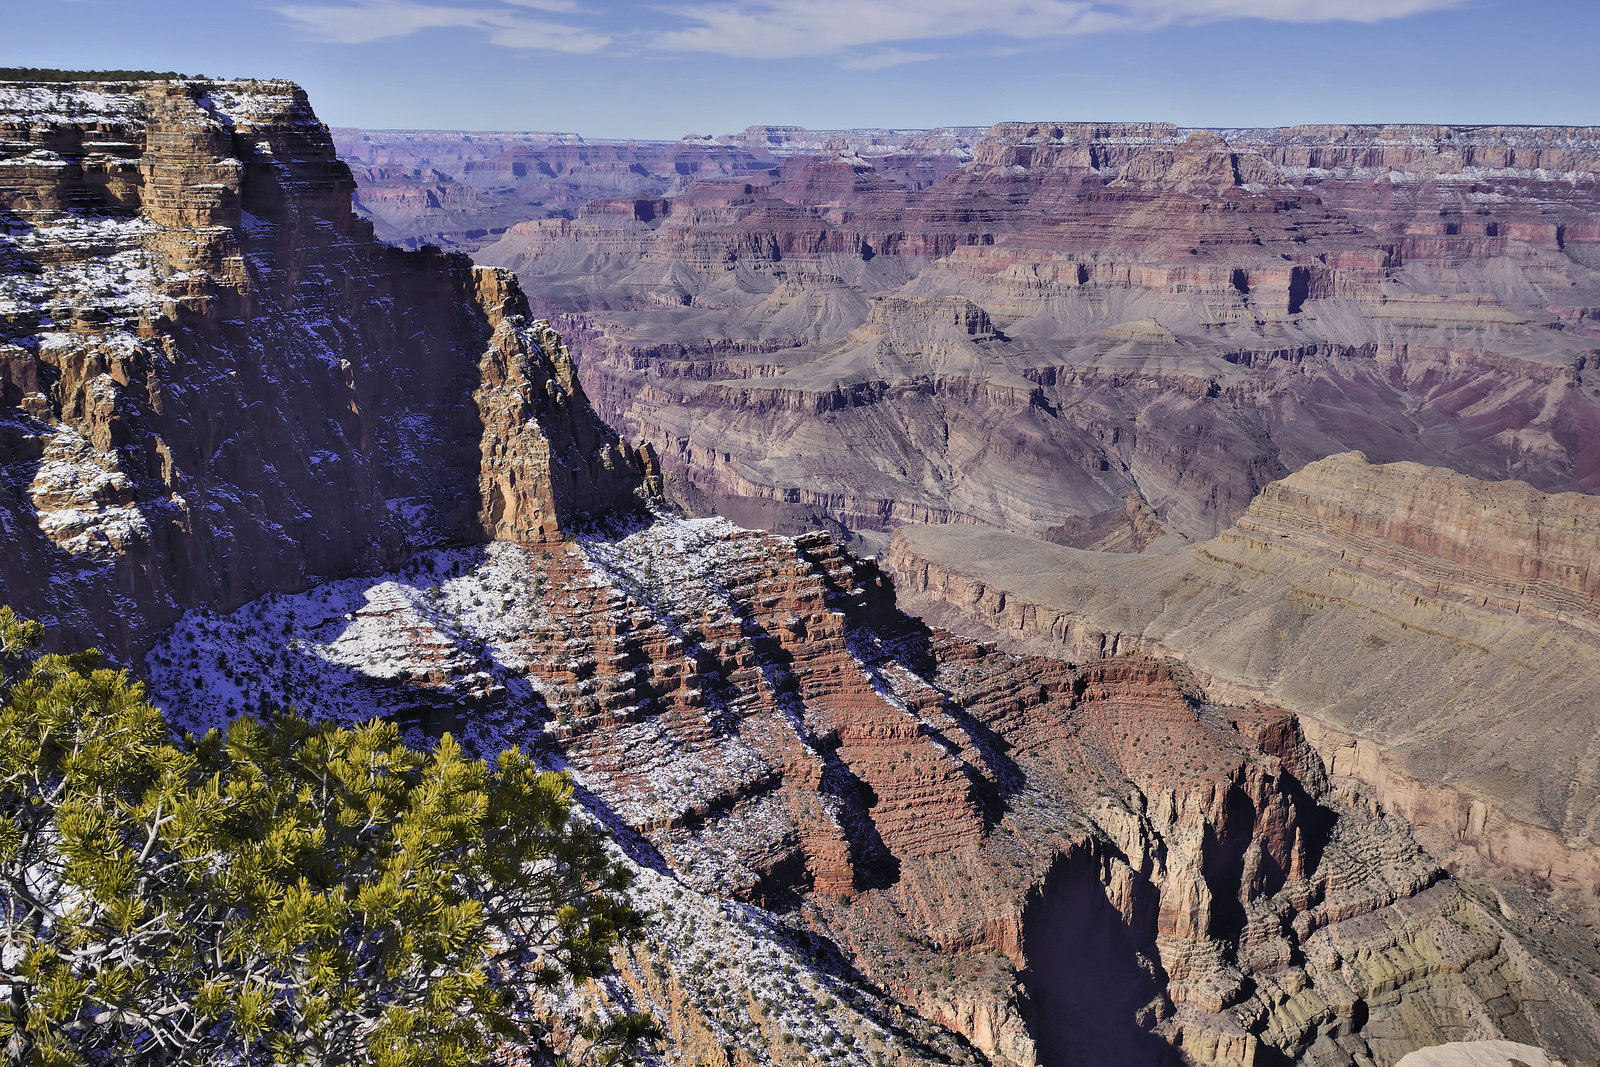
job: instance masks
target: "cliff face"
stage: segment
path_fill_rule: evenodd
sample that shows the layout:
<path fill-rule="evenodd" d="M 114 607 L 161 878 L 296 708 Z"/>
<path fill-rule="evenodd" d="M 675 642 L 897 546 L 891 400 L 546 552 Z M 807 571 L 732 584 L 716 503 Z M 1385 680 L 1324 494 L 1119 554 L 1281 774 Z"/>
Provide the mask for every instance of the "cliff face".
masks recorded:
<path fill-rule="evenodd" d="M 611 1000 L 656 1011 L 672 1036 L 670 1062 L 912 1064 L 946 1061 L 1046 1067 L 1075 1063 L 1393 1063 L 1410 1050 L 1452 1039 L 1511 1038 L 1581 1063 L 1600 1053 L 1600 978 L 1583 954 L 1593 935 L 1549 917 L 1518 895 L 1448 878 L 1396 821 L 1362 796 L 1334 787 L 1291 714 L 1217 708 L 1160 662 L 1134 655 L 1084 665 L 1007 653 L 932 631 L 896 611 L 882 574 L 816 534 L 790 540 L 713 521 L 662 519 L 548 550 L 505 544 L 421 555 L 397 572 L 254 602 L 229 615 L 192 614 L 155 648 L 146 666 L 155 692 L 180 723 L 203 728 L 254 702 L 294 699 L 310 713 L 348 719 L 386 713 L 426 731 L 448 728 L 482 751 L 517 742 L 575 771 L 587 809 L 611 826 L 640 873 L 641 902 L 654 911 L 652 934 L 629 955 Z"/>
<path fill-rule="evenodd" d="M 512 278 L 473 268 L 464 258 L 398 251 L 380 244 L 350 210 L 354 185 L 299 88 L 272 82 L 0 87 L 0 529 L 4 529 L 0 600 L 50 623 L 63 640 L 134 655 L 188 606 L 236 605 L 270 590 L 302 588 L 316 579 L 394 564 L 422 545 L 490 538 L 553 539 L 586 514 L 629 507 L 647 463 L 594 417 L 559 339 L 534 323 Z"/>
<path fill-rule="evenodd" d="M 359 184 L 356 205 L 384 240 L 414 249 L 425 243 L 469 251 L 496 240 L 508 227 L 531 218 L 568 216 L 589 200 L 609 196 L 659 195 L 680 190 L 696 177 L 735 176 L 769 169 L 772 156 L 732 144 L 655 142 L 591 142 L 571 133 L 467 133 L 447 131 L 368 131 L 346 128 L 332 130 L 337 155 L 351 165 Z"/>
<path fill-rule="evenodd" d="M 481 753 L 517 743 L 577 775 L 586 813 L 615 831 L 654 925 L 608 984 L 573 991 L 573 1002 L 650 1007 L 669 1031 L 669 1062 L 1036 1065 L 1088 1062 L 1391 1064 L 1413 1049 L 1453 1039 L 1510 1039 L 1584 1061 L 1600 1052 L 1599 986 L 1585 933 L 1516 894 L 1450 878 L 1368 799 L 1333 785 L 1293 715 L 1220 708 L 1167 664 L 1137 656 L 1078 667 L 948 637 L 898 613 L 885 576 L 817 533 L 792 540 L 711 521 L 623 515 L 655 471 L 594 418 L 561 340 L 534 320 L 511 278 L 445 255 L 387 250 L 349 215 L 349 178 L 296 88 L 278 82 L 0 90 L 5 107 L 4 382 L 1 597 L 79 641 L 98 640 L 135 657 L 155 696 L 179 724 L 199 730 L 269 704 L 345 720 L 389 714 L 419 735 L 450 729 Z M 797 323 L 846 308 L 884 353 L 933 353 L 971 396 L 999 410 L 1033 387 L 1025 377 L 971 384 L 962 361 L 1006 338 L 975 300 L 911 295 L 874 309 L 852 302 L 843 280 L 820 302 L 806 285 L 775 289 Z M 1148 173 L 1220 180 L 1253 167 L 1209 143 L 1182 143 Z M 811 168 L 797 185 L 813 198 L 898 194 L 850 161 Z M 1149 543 L 1163 528 L 1135 496 L 1113 522 L 1061 527 L 1064 540 Z M 614 204 L 593 218 L 715 217 L 729 205 L 713 197 Z M 824 414 L 849 407 L 850 383 L 827 396 L 773 398 L 766 410 Z M 1568 593 L 1588 590 L 1554 570 L 1536 576 Z M 714 255 L 686 229 L 684 254 Z"/>
<path fill-rule="evenodd" d="M 1488 483 L 1413 464 L 1372 465 L 1353 453 L 1316 462 L 1265 490 L 1233 529 L 1205 543 L 1134 558 L 1075 552 L 996 531 L 904 529 L 887 559 L 905 604 L 947 624 L 1001 636 L 1016 647 L 1089 659 L 1134 650 L 1178 656 L 1220 697 L 1241 703 L 1259 700 L 1294 710 L 1336 777 L 1363 783 L 1385 806 L 1409 819 L 1432 854 L 1466 870 L 1511 872 L 1555 888 L 1575 909 L 1592 914 L 1600 873 L 1593 692 L 1600 679 L 1600 608 L 1594 596 L 1596 501 L 1576 494 L 1547 495 L 1517 482 Z"/>
<path fill-rule="evenodd" d="M 1318 458 L 1355 447 L 1381 461 L 1412 460 L 1484 477 L 1519 477 L 1548 492 L 1600 487 L 1600 329 L 1600 132 L 1587 128 L 1366 126 L 1187 132 L 1164 124 L 1004 124 L 974 145 L 970 160 L 927 188 L 908 189 L 857 156 L 780 159 L 775 177 L 699 183 L 644 208 L 630 199 L 591 202 L 572 219 L 527 221 L 477 253 L 478 261 L 515 269 L 581 352 L 586 385 L 608 420 L 653 442 L 682 503 L 781 528 L 834 523 L 880 545 L 903 522 L 981 523 L 1041 536 L 1055 527 L 1115 523 L 1133 493 L 1186 536 L 1210 537 L 1231 525 L 1262 487 Z M 941 331 L 948 301 L 967 301 L 987 319 L 984 330 Z"/>
<path fill-rule="evenodd" d="M 1408 582 L 1432 597 L 1525 617 L 1557 620 L 1600 636 L 1600 497 L 1571 493 L 1549 496 L 1522 482 L 1488 482 L 1411 463 L 1370 466 L 1360 454 L 1344 454 L 1314 463 L 1295 476 L 1268 486 L 1237 522 L 1237 537 L 1262 542 L 1278 542 L 1309 553 L 1333 555 L 1367 573 Z"/>

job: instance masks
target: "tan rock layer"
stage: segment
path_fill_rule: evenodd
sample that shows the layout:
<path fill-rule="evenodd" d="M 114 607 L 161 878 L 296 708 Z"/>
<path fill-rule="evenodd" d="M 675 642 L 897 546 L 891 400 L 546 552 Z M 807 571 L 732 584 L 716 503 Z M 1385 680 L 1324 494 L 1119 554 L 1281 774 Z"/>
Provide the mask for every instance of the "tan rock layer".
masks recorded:
<path fill-rule="evenodd" d="M 1368 465 L 1363 455 L 1338 455 L 1306 466 L 1297 476 L 1269 485 L 1236 524 L 1240 535 L 1268 541 L 1278 539 L 1305 550 L 1327 554 L 1381 577 L 1402 579 L 1431 596 L 1477 604 L 1492 610 L 1558 620 L 1600 635 L 1600 498 L 1573 493 L 1547 495 L 1522 482 L 1488 482 L 1416 464 Z"/>
<path fill-rule="evenodd" d="M 1241 703 L 1263 701 L 1294 709 L 1335 777 L 1362 783 L 1386 809 L 1404 815 L 1436 857 L 1465 869 L 1510 872 L 1568 894 L 1572 906 L 1587 914 L 1600 879 L 1593 759 L 1598 739 L 1591 684 L 1600 669 L 1590 575 L 1596 510 L 1590 497 L 1541 494 L 1520 483 L 1486 483 L 1410 464 L 1368 465 L 1356 455 L 1318 462 L 1269 489 L 1234 530 L 1202 545 L 1134 559 L 1074 552 L 995 532 L 909 529 L 896 538 L 886 563 L 906 604 L 945 624 L 997 636 L 1015 646 L 1086 659 L 1134 651 L 1180 657 L 1215 697 Z"/>

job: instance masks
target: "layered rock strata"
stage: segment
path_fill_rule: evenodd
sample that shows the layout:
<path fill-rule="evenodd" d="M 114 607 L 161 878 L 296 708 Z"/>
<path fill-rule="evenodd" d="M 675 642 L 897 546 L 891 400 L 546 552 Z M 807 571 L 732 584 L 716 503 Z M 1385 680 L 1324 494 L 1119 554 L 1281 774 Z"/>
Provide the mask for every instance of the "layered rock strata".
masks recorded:
<path fill-rule="evenodd" d="M 1392 1064 L 1411 1050 L 1455 1041 L 1510 1040 L 1580 1063 L 1600 1057 L 1600 960 L 1590 936 L 1526 893 L 1450 878 L 1378 804 L 1333 783 L 1292 714 L 1220 707 L 1172 665 L 1137 655 L 1077 667 L 938 634 L 897 612 L 884 574 L 816 534 L 792 540 L 707 521 L 620 517 L 606 533 L 590 520 L 629 509 L 655 473 L 595 418 L 561 342 L 529 312 L 512 280 L 436 253 L 407 254 L 375 244 L 349 211 L 349 178 L 297 89 L 281 82 L 5 88 L 4 390 L 4 597 L 64 635 L 138 653 L 174 618 L 141 664 L 155 695 L 181 725 L 198 729 L 286 703 L 326 718 L 396 717 L 421 739 L 450 728 L 484 754 L 517 742 L 577 774 L 585 811 L 615 832 L 654 923 L 611 980 L 562 1004 L 650 1007 L 667 1028 L 669 1062 L 1050 1065 L 1075 1062 Z M 975 301 L 937 297 L 924 321 L 887 309 L 868 322 L 893 348 L 1007 343 Z M 1164 542 L 1152 509 L 1128 494 L 1116 523 L 1063 529 L 1062 537 Z M 848 160 L 813 169 L 800 184 L 818 201 L 869 175 Z M 1527 586 L 1529 599 L 1587 589 L 1555 569 Z M 1176 157 L 1150 173 L 1211 174 Z M 804 286 L 784 298 L 810 308 Z"/>
<path fill-rule="evenodd" d="M 1189 132 L 1161 124 L 1002 124 L 974 146 L 970 160 L 925 189 L 909 189 L 863 158 L 793 157 L 770 180 L 698 181 L 671 198 L 592 201 L 571 219 L 524 222 L 476 254 L 479 261 L 515 269 L 576 344 L 589 393 L 615 426 L 653 441 L 680 503 L 783 529 L 832 524 L 879 546 L 903 522 L 979 523 L 1036 535 L 1086 522 L 1110 526 L 1135 492 L 1169 525 L 1193 538 L 1227 529 L 1263 486 L 1322 456 L 1357 447 L 1379 461 L 1414 460 L 1482 477 L 1519 477 L 1548 492 L 1600 488 L 1600 319 L 1600 133 L 1590 128 L 1368 126 Z"/>
<path fill-rule="evenodd" d="M 607 196 L 657 196 L 680 190 L 696 177 L 735 176 L 768 171 L 774 162 L 770 154 L 714 143 L 592 141 L 574 134 L 339 129 L 332 130 L 336 152 L 351 166 L 359 186 L 355 205 L 383 240 L 413 249 L 429 243 L 453 250 L 471 251 L 498 238 L 511 226 L 531 218 L 571 216 L 586 201 Z"/>
<path fill-rule="evenodd" d="M 1403 815 L 1435 856 L 1465 869 L 1512 871 L 1564 892 L 1574 906 L 1591 912 L 1600 877 L 1600 724 L 1593 697 L 1600 680 L 1600 617 L 1593 576 L 1600 504 L 1590 495 L 1546 495 L 1523 483 L 1489 483 L 1414 464 L 1375 465 L 1348 453 L 1317 462 L 1265 490 L 1233 529 L 1210 541 L 1131 558 L 1079 552 L 996 531 L 906 528 L 898 533 L 887 560 L 904 603 L 931 618 L 1003 639 L 1011 646 L 1087 659 L 1133 650 L 1177 656 L 1217 695 L 1241 703 L 1258 700 L 1293 710 L 1336 777 L 1363 782 L 1387 809 Z"/>
<path fill-rule="evenodd" d="M 1416 464 L 1369 465 L 1361 454 L 1343 454 L 1309 466 L 1299 475 L 1268 486 L 1224 538 L 1281 544 L 1312 554 L 1333 555 L 1362 571 L 1417 587 L 1431 597 L 1534 619 L 1552 619 L 1600 636 L 1600 497 L 1574 493 L 1547 495 L 1522 482 L 1487 482 Z"/>
<path fill-rule="evenodd" d="M 465 258 L 384 247 L 350 209 L 354 185 L 300 89 L 286 82 L 169 83 L 0 85 L 0 600 L 49 623 L 61 640 L 131 656 L 190 605 L 236 605 L 268 591 L 397 563 L 419 546 L 497 537 L 552 540 L 587 515 L 628 508 L 649 477 L 648 461 L 595 418 L 560 338 L 535 321 L 511 276 L 473 268 Z"/>
<path fill-rule="evenodd" d="M 482 751 L 517 742 L 576 772 L 588 810 L 611 826 L 641 872 L 641 897 L 657 923 L 603 1000 L 654 1010 L 672 1035 L 671 1062 L 872 1063 L 1394 1063 L 1411 1050 L 1457 1040 L 1509 1038 L 1579 1063 L 1600 1056 L 1600 969 L 1583 952 L 1594 936 L 1484 886 L 1452 880 L 1370 800 L 1333 786 L 1291 714 L 1218 708 L 1161 662 L 1134 655 L 1084 665 L 1007 653 L 931 631 L 895 611 L 882 574 L 814 534 L 791 541 L 710 521 L 663 520 L 552 550 L 505 544 L 420 557 L 403 571 L 256 602 L 230 615 L 192 614 L 151 654 L 153 690 L 180 723 L 203 728 L 240 709 L 291 699 L 312 714 L 350 718 L 385 712 L 428 732 L 449 727 Z"/>
<path fill-rule="evenodd" d="M 799 127 L 763 126 L 721 137 L 690 135 L 678 141 L 605 141 L 570 133 L 333 129 L 334 144 L 359 181 L 356 209 L 373 223 L 380 238 L 409 248 L 433 243 L 451 250 L 472 251 L 498 239 L 512 226 L 532 218 L 570 218 L 588 201 L 619 196 L 646 202 L 678 193 L 703 178 L 747 178 L 770 182 L 789 159 L 816 155 L 866 161 L 901 186 L 926 188 L 968 160 L 983 129 L 810 131 Z"/>

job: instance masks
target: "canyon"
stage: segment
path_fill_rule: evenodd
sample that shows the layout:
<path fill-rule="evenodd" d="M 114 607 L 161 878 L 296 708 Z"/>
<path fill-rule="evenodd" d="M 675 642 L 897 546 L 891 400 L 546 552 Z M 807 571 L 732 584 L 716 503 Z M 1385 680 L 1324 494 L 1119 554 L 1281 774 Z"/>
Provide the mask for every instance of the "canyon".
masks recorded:
<path fill-rule="evenodd" d="M 1405 817 L 1432 855 L 1462 870 L 1515 872 L 1551 887 L 1592 920 L 1600 913 L 1600 785 L 1594 778 L 1599 737 L 1593 699 L 1600 663 L 1600 602 L 1595 585 L 1600 498 L 1581 494 L 1546 495 L 1521 482 L 1487 482 L 1415 464 L 1374 465 L 1352 452 L 1321 460 L 1268 487 L 1230 530 L 1207 542 L 1183 543 L 1173 536 L 1140 557 L 1073 550 L 993 529 L 908 527 L 897 533 L 886 562 L 904 605 L 926 618 L 994 637 L 1009 647 L 1091 661 L 1132 651 L 1178 658 L 1213 695 L 1244 706 L 1261 704 L 1292 710 L 1335 778 L 1362 782 L 1388 809 Z"/>
<path fill-rule="evenodd" d="M 742 530 L 724 521 L 654 518 L 543 550 L 507 542 L 420 555 L 398 571 L 257 601 L 230 613 L 192 612 L 149 655 L 151 690 L 186 729 L 206 729 L 238 711 L 293 697 L 307 713 L 347 721 L 384 713 L 424 734 L 446 728 L 481 750 L 516 742 L 575 771 L 591 809 L 613 828 L 657 911 L 652 935 L 634 947 L 609 1003 L 652 1010 L 674 1038 L 674 1061 L 748 1063 L 1393 1063 L 1409 1051 L 1451 1041 L 1502 1038 L 1532 1043 L 1571 1064 L 1595 1057 L 1600 981 L 1595 934 L 1517 884 L 1452 879 L 1373 798 L 1331 779 L 1291 713 L 1219 705 L 1158 659 L 1126 655 L 1077 667 L 940 633 L 897 611 L 886 576 L 817 533 L 791 538 Z"/>
<path fill-rule="evenodd" d="M 352 180 L 299 88 L 288 83 L 146 84 L 92 88 L 7 87 L 0 94 L 0 390 L 0 479 L 6 498 L 0 513 L 0 600 L 48 624 L 59 637 L 132 659 L 189 606 L 228 604 L 402 559 L 416 547 L 483 536 L 554 537 L 584 514 L 633 506 L 652 462 L 593 417 L 559 338 L 533 323 L 514 280 L 436 252 L 407 254 L 379 242 L 351 210 Z"/>
<path fill-rule="evenodd" d="M 1467 144 L 1443 167 L 1437 129 L 1371 157 L 1371 132 L 1233 133 L 1225 140 L 1082 127 L 823 134 L 773 127 L 702 145 L 705 159 L 759 158 L 775 184 L 644 176 L 661 188 L 514 225 L 476 256 L 386 246 L 353 210 L 357 187 L 330 134 L 292 83 L 187 81 L 0 86 L 0 600 L 47 622 L 62 644 L 96 643 L 141 678 L 177 726 L 198 731 L 282 703 L 340 722 L 390 716 L 420 743 L 447 730 L 479 754 L 516 744 L 574 775 L 585 815 L 609 828 L 651 926 L 606 979 L 556 993 L 549 1011 L 649 1009 L 666 1030 L 665 1061 L 686 1064 L 1393 1064 L 1432 1046 L 1533 1047 L 1569 1065 L 1600 1062 L 1600 937 L 1579 904 L 1594 818 L 1592 760 L 1574 746 L 1522 785 L 1505 775 L 1593 716 L 1579 697 L 1596 625 L 1591 498 L 1541 491 L 1583 482 L 1594 334 L 1583 211 L 1587 173 L 1588 134 L 1528 134 L 1510 158 Z M 1283 174 L 1382 165 L 1427 168 L 1444 189 L 1467 168 L 1530 169 L 1540 207 L 1514 200 L 1401 258 L 1364 267 L 1370 233 L 1320 201 L 1357 174 L 1290 195 Z M 1134 227 L 1204 250 L 1180 268 L 1038 251 L 1044 197 L 1088 207 L 1054 241 Z M 1328 455 L 1351 424 L 1399 446 L 1424 424 L 1429 448 L 1529 486 Z M 1227 660 L 1139 618 L 1168 588 L 1163 569 Z M 1531 827 L 1562 843 L 1506 864 L 1468 862 Z M 1368 600 L 1389 613 L 1372 653 L 1415 660 L 1353 660 Z M 1462 661 L 1454 720 L 1412 721 Z M 1078 359 L 1053 355 L 1049 321 L 1096 327 Z M 462 164 L 528 154 L 510 135 L 479 150 L 440 134 Z M 1320 351 L 1305 309 L 1358 350 L 1383 331 L 1384 353 Z M 1503 287 L 1507 303 L 1441 297 L 1428 279 Z M 1252 632 L 1206 614 L 1218 601 L 1268 605 Z M 618 154 L 590 154 L 569 195 L 612 181 Z M 909 439 L 883 413 L 912 402 L 943 414 Z M 439 185 L 394 144 L 369 161 Z M 413 226 L 473 242 L 470 212 Z M 1550 698 L 1484 730 L 1512 692 Z M 1072 391 L 1108 412 L 1097 434 L 1070 404 Z M 738 453 L 719 416 L 762 428 Z M 1043 440 L 1075 442 L 1076 466 L 1037 452 Z M 1290 346 L 1269 360 L 1247 347 L 1270 333 Z M 1033 570 L 1025 588 L 1007 588 L 1009 558 Z M 1008 285 L 1029 315 L 986 302 Z M 834 480 L 778 477 L 814 462 Z M 888 545 L 883 565 L 844 546 Z M 1433 815 L 1466 813 L 1459 839 Z M 1528 216 L 1567 217 L 1548 238 Z M 1346 703 L 1304 699 L 1314 680 Z M 1176 305 L 1207 321 L 1177 331 Z"/>
<path fill-rule="evenodd" d="M 678 194 L 699 178 L 772 178 L 779 163 L 793 157 L 831 151 L 869 160 L 876 170 L 914 189 L 930 184 L 969 159 L 982 129 L 809 131 L 796 127 L 753 126 L 733 136 L 688 136 L 677 142 L 596 141 L 571 133 L 332 129 L 334 145 L 359 182 L 355 205 L 384 241 L 413 249 L 428 244 L 469 253 L 495 241 L 512 226 L 534 218 L 571 218 L 589 201 L 611 197 L 658 197 Z"/>
<path fill-rule="evenodd" d="M 863 158 L 829 153 L 784 161 L 770 180 L 697 181 L 675 196 L 596 199 L 571 218 L 528 220 L 474 253 L 477 262 L 511 268 L 578 352 L 585 384 L 603 418 L 656 446 L 671 497 L 686 509 L 792 532 L 821 523 L 876 552 L 907 522 L 978 524 L 1060 539 L 1081 523 L 1111 524 L 1134 494 L 1171 528 L 1200 539 L 1226 529 L 1265 485 L 1325 455 L 1357 448 L 1378 461 L 1413 460 L 1486 478 L 1518 477 L 1550 492 L 1600 488 L 1596 360 L 1600 347 L 1600 130 L 1550 127 L 1325 126 L 1192 132 L 1161 124 L 1000 124 L 974 145 L 971 160 L 921 190 L 900 185 Z"/>

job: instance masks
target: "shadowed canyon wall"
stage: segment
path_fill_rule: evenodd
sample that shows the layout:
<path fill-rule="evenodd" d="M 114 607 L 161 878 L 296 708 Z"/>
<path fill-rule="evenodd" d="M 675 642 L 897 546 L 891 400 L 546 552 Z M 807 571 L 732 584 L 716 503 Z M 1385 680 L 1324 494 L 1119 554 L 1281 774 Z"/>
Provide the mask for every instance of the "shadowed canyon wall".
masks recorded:
<path fill-rule="evenodd" d="M 398 562 L 418 546 L 501 536 L 530 540 L 553 537 L 583 515 L 631 506 L 648 462 L 593 416 L 560 338 L 533 322 L 513 278 L 474 268 L 464 257 L 402 252 L 378 243 L 350 209 L 354 184 L 300 90 L 287 82 L 0 86 L 0 529 L 4 530 L 0 599 L 51 624 L 60 639 L 130 656 L 191 605 L 236 605 L 263 593 Z"/>

